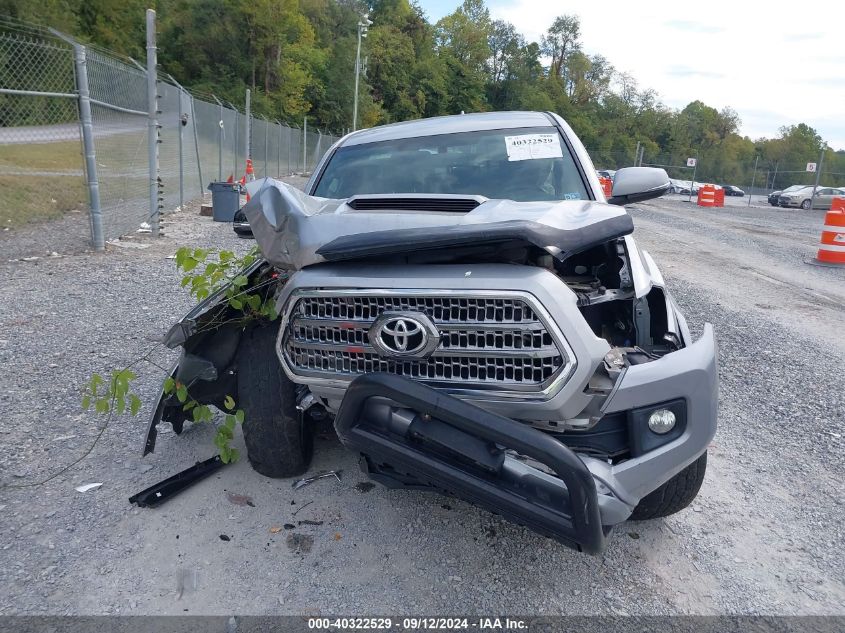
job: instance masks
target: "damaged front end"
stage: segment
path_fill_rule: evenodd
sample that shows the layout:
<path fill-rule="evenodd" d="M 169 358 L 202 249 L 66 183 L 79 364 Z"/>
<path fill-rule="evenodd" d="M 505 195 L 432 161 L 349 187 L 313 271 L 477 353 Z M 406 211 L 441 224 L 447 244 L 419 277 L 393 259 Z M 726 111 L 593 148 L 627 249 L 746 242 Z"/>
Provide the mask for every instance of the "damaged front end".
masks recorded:
<path fill-rule="evenodd" d="M 602 524 L 595 482 L 591 473 L 573 451 L 544 433 L 512 420 L 484 410 L 409 379 L 389 374 L 368 374 L 355 379 L 350 386 L 335 421 L 335 428 L 341 440 L 348 448 L 361 453 L 362 468 L 374 479 L 388 486 L 433 489 L 464 499 L 586 553 L 596 553 L 602 551 L 607 530 Z M 541 466 L 537 468 L 524 464 L 528 459 Z"/>
<path fill-rule="evenodd" d="M 229 304 L 226 292 L 229 286 L 223 286 L 201 302 L 170 328 L 162 341 L 169 349 L 182 348 L 182 355 L 169 372 L 169 377 L 188 388 L 192 399 L 198 403 L 211 405 L 223 410 L 225 396 L 237 394 L 237 377 L 236 356 L 244 328 L 249 325 L 249 319 L 245 319 L 243 311 L 236 309 Z M 174 393 L 168 394 L 161 391 L 147 433 L 143 455 L 154 452 L 157 436 L 157 426 L 162 421 L 169 422 L 176 434 L 181 434 L 185 421 L 191 418 L 190 412 Z M 259 259 L 240 273 L 249 280 L 245 287 L 265 300 L 272 298 L 286 277 L 278 272 L 263 259 Z"/>

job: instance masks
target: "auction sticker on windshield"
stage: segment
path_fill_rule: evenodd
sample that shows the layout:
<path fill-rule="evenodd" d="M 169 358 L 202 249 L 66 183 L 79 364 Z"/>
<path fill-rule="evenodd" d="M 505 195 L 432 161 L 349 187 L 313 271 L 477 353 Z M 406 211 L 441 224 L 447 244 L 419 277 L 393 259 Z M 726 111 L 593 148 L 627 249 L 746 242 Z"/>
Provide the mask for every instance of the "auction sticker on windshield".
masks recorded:
<path fill-rule="evenodd" d="M 559 136 L 555 134 L 527 134 L 515 136 L 504 136 L 509 162 L 538 159 L 559 158 L 563 157 Z"/>

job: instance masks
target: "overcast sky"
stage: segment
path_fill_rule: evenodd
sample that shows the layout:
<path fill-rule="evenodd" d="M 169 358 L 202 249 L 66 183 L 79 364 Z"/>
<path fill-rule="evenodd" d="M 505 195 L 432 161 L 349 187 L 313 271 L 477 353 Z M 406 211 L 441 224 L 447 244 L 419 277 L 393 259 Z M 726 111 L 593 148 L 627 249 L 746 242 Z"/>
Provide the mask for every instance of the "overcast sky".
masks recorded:
<path fill-rule="evenodd" d="M 778 127 L 803 122 L 815 128 L 834 149 L 845 149 L 845 3 L 841 0 L 812 0 L 780 8 L 779 3 L 715 0 L 704 2 L 696 13 L 687 4 L 668 0 L 583 2 L 538 0 L 486 0 L 493 18 L 511 22 L 527 39 L 539 42 L 543 32 L 558 14 L 577 14 L 581 20 L 581 38 L 586 53 L 602 53 L 619 71 L 627 71 L 636 78 L 641 88 L 655 88 L 664 104 L 677 109 L 696 99 L 719 109 L 726 106 L 736 109 L 742 121 L 741 133 L 752 138 L 778 136 Z M 421 5 L 432 22 L 453 11 L 460 0 L 420 0 Z"/>

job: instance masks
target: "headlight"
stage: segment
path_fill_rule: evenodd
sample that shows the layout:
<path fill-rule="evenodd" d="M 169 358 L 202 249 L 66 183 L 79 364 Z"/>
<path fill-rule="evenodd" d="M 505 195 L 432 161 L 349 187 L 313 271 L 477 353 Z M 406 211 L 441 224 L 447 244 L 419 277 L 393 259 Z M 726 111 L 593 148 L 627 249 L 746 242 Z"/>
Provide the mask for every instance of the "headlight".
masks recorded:
<path fill-rule="evenodd" d="M 674 413 L 667 409 L 658 409 L 649 415 L 648 423 L 649 429 L 655 433 L 662 435 L 669 432 L 675 427 L 676 417 Z"/>

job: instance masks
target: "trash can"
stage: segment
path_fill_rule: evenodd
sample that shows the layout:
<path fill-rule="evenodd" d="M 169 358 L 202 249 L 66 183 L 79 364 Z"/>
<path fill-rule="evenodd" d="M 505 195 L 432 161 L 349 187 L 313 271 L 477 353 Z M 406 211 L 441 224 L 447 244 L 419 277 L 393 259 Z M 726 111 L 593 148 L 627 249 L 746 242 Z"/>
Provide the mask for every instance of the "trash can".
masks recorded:
<path fill-rule="evenodd" d="M 238 183 L 224 182 L 213 182 L 207 187 L 212 193 L 212 215 L 214 221 L 225 222 L 232 222 L 235 214 L 238 210 L 240 206 L 240 188 Z"/>

